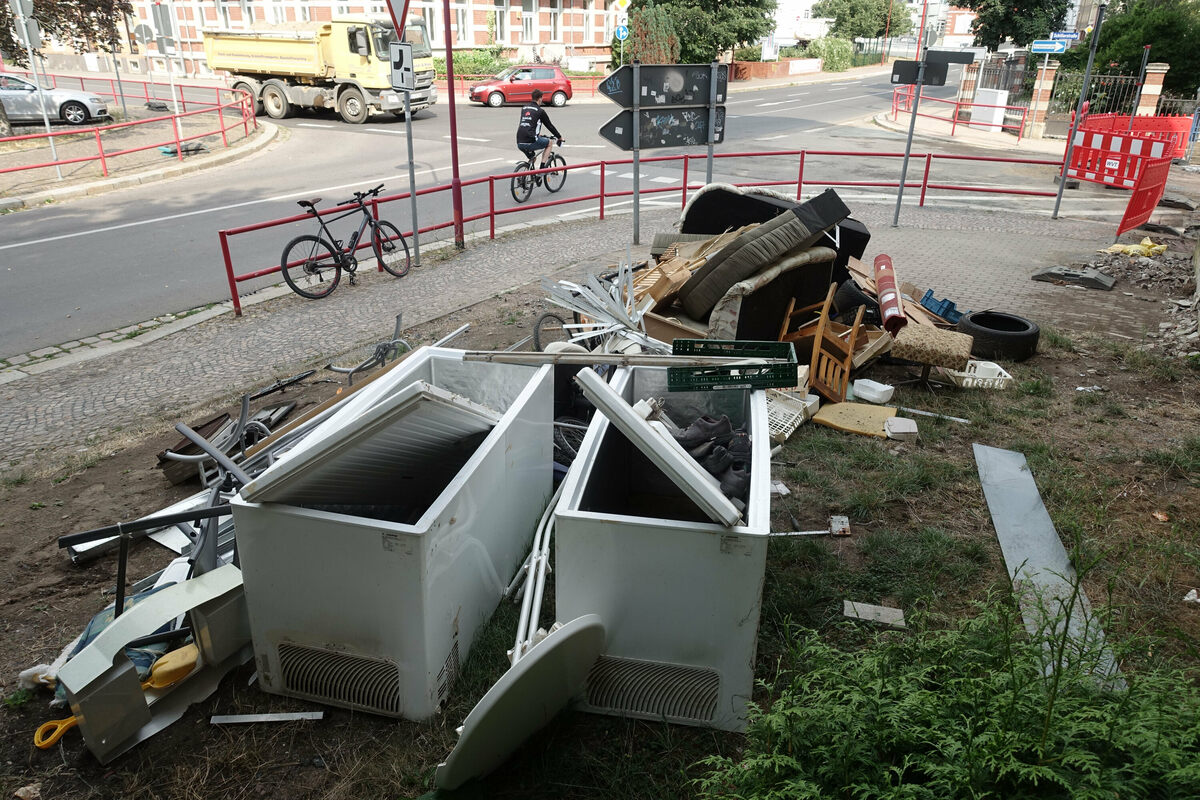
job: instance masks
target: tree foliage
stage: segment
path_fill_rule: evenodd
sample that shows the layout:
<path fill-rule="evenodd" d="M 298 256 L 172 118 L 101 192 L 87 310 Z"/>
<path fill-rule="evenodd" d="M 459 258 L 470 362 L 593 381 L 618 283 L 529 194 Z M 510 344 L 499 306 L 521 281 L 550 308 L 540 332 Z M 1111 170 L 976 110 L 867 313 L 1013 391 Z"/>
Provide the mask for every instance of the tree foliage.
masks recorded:
<path fill-rule="evenodd" d="M 872 38 L 885 36 L 901 36 L 912 32 L 913 24 L 905 3 L 894 0 L 821 0 L 812 7 L 813 16 L 835 19 L 828 32 L 831 36 L 849 39 L 859 37 Z M 891 13 L 889 22 L 889 8 Z"/>
<path fill-rule="evenodd" d="M 118 25 L 124 14 L 133 14 L 133 8 L 129 0 L 37 0 L 32 16 L 37 20 L 44 34 L 74 48 L 77 52 L 92 51 L 111 51 L 113 42 L 119 40 Z M 23 40 L 17 30 L 7 2 L 0 5 L 0 48 L 13 63 L 27 67 L 27 58 Z M 40 49 L 40 42 L 34 42 L 34 49 Z"/>
<path fill-rule="evenodd" d="M 1169 2 L 1153 2 L 1149 0 L 1138 0 L 1120 7 L 1111 17 L 1106 17 L 1101 27 L 1095 64 L 1104 66 L 1116 64 L 1112 69 L 1135 75 L 1140 69 L 1145 44 L 1151 45 L 1149 62 L 1164 62 L 1171 66 L 1163 84 L 1167 92 L 1192 96 L 1200 85 L 1200 6 L 1195 0 Z M 1086 65 L 1091 39 L 1090 35 L 1060 58 L 1064 69 L 1082 71 Z"/>
<path fill-rule="evenodd" d="M 744 44 L 756 43 L 774 30 L 775 0 L 659 0 L 654 4 L 666 13 L 679 40 L 678 63 L 709 63 L 723 52 Z M 634 9 L 649 6 L 644 0 L 635 0 Z M 633 17 L 631 13 L 631 39 Z M 626 40 L 626 52 L 630 48 Z"/>
<path fill-rule="evenodd" d="M 976 12 L 977 16 L 972 25 L 971 29 L 975 36 L 975 44 L 994 50 L 1008 37 L 1018 46 L 1025 46 L 1036 39 L 1046 38 L 1053 31 L 1063 30 L 1063 25 L 1072 0 L 961 0 L 960 5 Z"/>
<path fill-rule="evenodd" d="M 649 64 L 668 64 L 679 63 L 680 41 L 669 13 L 661 6 L 653 3 L 639 8 L 634 8 L 629 16 L 629 36 L 623 44 L 613 39 L 612 62 L 614 66 L 636 60 Z"/>

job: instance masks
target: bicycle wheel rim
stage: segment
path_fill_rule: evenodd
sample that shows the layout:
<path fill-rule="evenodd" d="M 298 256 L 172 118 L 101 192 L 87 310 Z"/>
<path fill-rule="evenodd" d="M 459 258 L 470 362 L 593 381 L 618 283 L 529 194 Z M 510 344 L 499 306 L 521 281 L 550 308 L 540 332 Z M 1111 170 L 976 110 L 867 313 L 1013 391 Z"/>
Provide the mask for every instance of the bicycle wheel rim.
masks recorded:
<path fill-rule="evenodd" d="M 522 203 L 530 197 L 533 188 L 531 176 L 527 175 L 526 172 L 529 168 L 528 163 L 522 163 L 516 168 L 516 173 L 511 180 L 511 192 L 514 199 L 517 203 Z"/>
<path fill-rule="evenodd" d="M 536 320 L 533 331 L 533 343 L 536 350 L 544 353 L 547 344 L 558 341 L 569 341 L 570 335 L 569 330 L 565 328 L 565 321 L 557 314 L 551 312 L 543 314 Z"/>
<path fill-rule="evenodd" d="M 411 266 L 411 260 L 408 246 L 402 234 L 393 224 L 383 221 L 375 226 L 372 235 L 372 245 L 378 263 L 389 273 L 397 277 L 404 277 L 408 272 Z"/>
<path fill-rule="evenodd" d="M 552 193 L 559 191 L 565 183 L 567 173 L 565 161 L 561 156 L 554 154 L 550 160 L 550 166 L 556 169 L 552 172 L 544 173 L 546 189 Z"/>
<path fill-rule="evenodd" d="M 328 295 L 335 289 L 340 279 L 341 266 L 332 246 L 318 236 L 305 235 L 295 238 L 285 249 L 281 261 L 281 267 L 285 280 L 292 290 L 301 296 L 310 299 L 319 299 Z"/>

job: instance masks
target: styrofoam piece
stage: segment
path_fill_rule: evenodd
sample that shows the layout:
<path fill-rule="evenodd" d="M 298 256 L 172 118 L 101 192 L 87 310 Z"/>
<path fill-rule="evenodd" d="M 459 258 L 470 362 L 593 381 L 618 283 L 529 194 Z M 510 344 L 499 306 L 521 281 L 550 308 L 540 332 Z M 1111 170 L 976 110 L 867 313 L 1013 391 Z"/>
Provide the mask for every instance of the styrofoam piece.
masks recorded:
<path fill-rule="evenodd" d="M 1006 389 L 1013 383 L 1013 377 L 999 365 L 989 361 L 969 360 L 966 369 L 961 371 L 957 370 L 943 369 L 944 373 L 960 388 Z"/>
<path fill-rule="evenodd" d="M 918 437 L 918 427 L 916 421 L 911 419 L 900 417 L 891 417 L 885 421 L 885 432 L 888 438 L 897 440 L 908 441 L 915 441 Z"/>
<path fill-rule="evenodd" d="M 556 618 L 564 620 L 595 612 L 605 621 L 606 647 L 591 679 L 584 711 L 743 731 L 754 680 L 754 657 L 770 526 L 770 463 L 766 397 L 763 391 L 733 390 L 665 393 L 667 377 L 665 368 L 638 367 L 617 369 L 610 386 L 627 402 L 650 396 L 666 396 L 669 416 L 679 421 L 705 414 L 728 417 L 733 425 L 744 427 L 751 437 L 750 484 L 743 522 L 730 528 L 710 520 L 696 504 L 629 441 L 605 414 L 594 414 L 555 510 Z"/>
<path fill-rule="evenodd" d="M 272 502 L 253 502 L 240 495 L 232 500 L 260 687 L 269 692 L 406 719 L 427 719 L 444 703 L 480 629 L 494 611 L 527 550 L 538 518 L 552 492 L 553 368 L 463 361 L 462 352 L 426 347 L 381 378 L 388 388 L 329 417 L 319 439 L 290 456 L 319 471 L 332 469 L 324 453 L 338 451 L 344 468 L 353 466 L 375 485 L 374 496 L 347 485 L 355 504 L 310 502 L 308 491 L 272 493 Z M 463 429 L 445 430 L 437 448 L 427 437 L 435 432 L 421 429 L 421 441 L 398 434 L 415 426 L 397 427 L 390 449 L 381 449 L 359 426 L 381 413 L 418 380 L 459 397 L 454 406 L 442 406 L 463 422 L 462 401 L 483 405 L 501 415 L 480 442 L 466 448 L 456 443 Z M 359 445 L 380 456 L 376 463 L 336 443 L 352 429 Z M 303 476 L 305 465 L 298 463 L 288 468 Z M 421 496 L 412 483 L 424 481 Z M 426 474 L 442 471 L 438 482 Z"/>
<path fill-rule="evenodd" d="M 843 616 L 851 618 L 874 622 L 893 628 L 902 629 L 906 628 L 903 611 L 896 608 L 875 605 L 848 600 L 844 600 Z"/>
<path fill-rule="evenodd" d="M 437 767 L 434 780 L 439 789 L 452 790 L 473 779 L 485 776 L 501 764 L 532 734 L 543 727 L 583 689 L 588 673 L 603 648 L 605 633 L 601 618 L 595 615 L 583 615 L 552 631 L 499 679 L 469 713 L 462 725 L 460 739 L 444 763 Z"/>
<path fill-rule="evenodd" d="M 883 404 L 890 400 L 894 392 L 894 386 L 867 379 L 858 379 L 853 382 L 853 392 L 856 399 L 877 404 Z"/>
<path fill-rule="evenodd" d="M 721 491 L 719 483 L 690 456 L 672 437 L 659 435 L 645 420 L 638 416 L 631 406 L 592 370 L 585 366 L 575 377 L 587 398 L 648 458 L 660 469 L 713 520 L 731 528 L 741 519 L 741 513 Z"/>

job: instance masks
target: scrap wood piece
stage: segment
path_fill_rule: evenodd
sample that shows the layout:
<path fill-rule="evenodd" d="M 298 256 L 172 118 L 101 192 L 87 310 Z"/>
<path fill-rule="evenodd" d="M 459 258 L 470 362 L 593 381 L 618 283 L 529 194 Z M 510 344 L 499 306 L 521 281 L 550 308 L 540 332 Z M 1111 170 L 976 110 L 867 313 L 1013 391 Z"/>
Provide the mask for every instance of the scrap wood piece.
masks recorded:
<path fill-rule="evenodd" d="M 900 609 L 857 602 L 849 600 L 844 600 L 843 613 L 845 617 L 878 623 L 895 629 L 906 629 L 903 611 Z"/>
<path fill-rule="evenodd" d="M 844 432 L 886 438 L 886 420 L 896 416 L 896 409 L 885 406 L 848 402 L 824 404 L 813 417 L 813 422 Z"/>
<path fill-rule="evenodd" d="M 981 483 L 1006 566 L 1020 605 L 1026 630 L 1033 636 L 1046 635 L 1055 640 L 1065 636 L 1072 646 L 1066 658 L 1071 662 L 1083 657 L 1094 659 L 1088 669 L 1095 676 L 1122 682 L 1112 650 L 1105 644 L 1104 633 L 1096 619 L 1069 558 L 1042 500 L 1024 454 L 974 443 L 973 447 Z M 1045 665 L 1046 675 L 1052 671 L 1053 663 L 1048 659 Z"/>

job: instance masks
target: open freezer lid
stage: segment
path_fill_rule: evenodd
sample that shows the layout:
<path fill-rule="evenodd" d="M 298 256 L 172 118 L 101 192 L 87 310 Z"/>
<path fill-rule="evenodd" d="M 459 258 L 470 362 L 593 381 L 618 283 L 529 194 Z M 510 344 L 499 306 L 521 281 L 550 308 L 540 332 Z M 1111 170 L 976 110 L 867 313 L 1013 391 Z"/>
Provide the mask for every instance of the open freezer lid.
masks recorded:
<path fill-rule="evenodd" d="M 605 631 L 600 616 L 589 614 L 577 618 L 550 633 L 505 673 L 481 699 L 464 720 L 459 741 L 445 762 L 436 767 L 435 783 L 439 789 L 452 790 L 473 779 L 484 777 L 505 761 L 530 736 L 545 725 L 577 695 L 582 692 L 589 672 L 604 647 Z"/>
<path fill-rule="evenodd" d="M 496 411 L 423 381 L 415 381 L 300 451 L 289 454 L 246 485 L 239 494 L 244 501 L 258 503 L 348 504 L 377 502 L 381 493 L 405 491 L 438 482 L 445 483 L 454 476 L 441 475 L 436 468 L 448 452 L 463 446 L 464 440 L 485 436 L 502 418 Z M 454 459 L 455 473 L 462 464 Z"/>
<path fill-rule="evenodd" d="M 628 403 L 594 371 L 585 367 L 575 377 L 584 394 L 608 420 L 712 520 L 731 528 L 742 518 L 742 514 L 721 491 L 718 482 L 705 470 L 670 435 L 662 435 L 636 413 Z"/>

